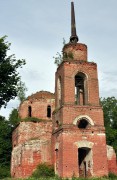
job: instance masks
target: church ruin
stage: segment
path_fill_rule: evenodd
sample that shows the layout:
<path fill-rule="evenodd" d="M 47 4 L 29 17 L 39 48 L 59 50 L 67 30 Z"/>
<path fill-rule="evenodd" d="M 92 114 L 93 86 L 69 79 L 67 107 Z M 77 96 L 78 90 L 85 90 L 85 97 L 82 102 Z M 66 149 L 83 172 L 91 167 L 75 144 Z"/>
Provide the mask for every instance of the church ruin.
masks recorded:
<path fill-rule="evenodd" d="M 112 147 L 106 145 L 106 138 L 104 125 L 103 112 L 99 102 L 99 92 L 97 72 L 97 65 L 93 62 L 88 62 L 87 51 L 87 47 L 85 44 L 79 43 L 79 39 L 76 32 L 74 5 L 72 1 L 71 6 L 71 33 L 70 42 L 63 47 L 63 60 L 57 69 L 55 76 L 55 94 L 45 91 L 41 91 L 28 97 L 19 107 L 19 115 L 22 119 L 27 118 L 27 122 L 21 121 L 13 132 L 12 141 L 13 146 L 11 164 L 11 176 L 17 178 L 22 178 L 29 177 L 36 168 L 38 164 L 46 162 L 46 163 L 54 165 L 55 173 L 59 176 L 64 178 L 66 177 L 70 178 L 74 176 L 77 177 L 101 177 L 108 174 L 110 172 L 117 174 L 116 156 Z M 28 119 L 39 118 L 41 122 L 32 121 L 28 121 Z"/>

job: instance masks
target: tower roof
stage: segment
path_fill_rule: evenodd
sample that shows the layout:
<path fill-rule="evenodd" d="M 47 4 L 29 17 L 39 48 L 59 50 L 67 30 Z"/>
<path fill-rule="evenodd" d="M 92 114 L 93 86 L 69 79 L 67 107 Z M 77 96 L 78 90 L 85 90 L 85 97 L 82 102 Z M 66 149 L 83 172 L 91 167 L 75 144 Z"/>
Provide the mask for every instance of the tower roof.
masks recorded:
<path fill-rule="evenodd" d="M 77 43 L 79 39 L 76 32 L 76 28 L 75 17 L 74 4 L 74 2 L 71 2 L 71 32 L 70 43 Z"/>

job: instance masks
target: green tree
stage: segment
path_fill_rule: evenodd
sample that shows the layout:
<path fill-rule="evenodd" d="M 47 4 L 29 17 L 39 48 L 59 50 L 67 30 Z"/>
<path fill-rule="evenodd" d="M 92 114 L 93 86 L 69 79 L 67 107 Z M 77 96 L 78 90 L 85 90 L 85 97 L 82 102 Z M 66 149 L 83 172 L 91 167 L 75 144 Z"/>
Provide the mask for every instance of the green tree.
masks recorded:
<path fill-rule="evenodd" d="M 12 128 L 9 122 L 10 121 L 7 121 L 4 117 L 0 116 L 0 179 L 2 179 L 6 177 L 10 177 L 10 164 L 11 156 L 12 144 L 11 140 L 12 132 Z"/>
<path fill-rule="evenodd" d="M 103 108 L 104 116 L 104 123 L 106 130 L 106 132 L 107 144 L 113 146 L 117 154 L 117 99 L 114 97 L 107 97 L 109 98 L 104 98 L 102 99 L 101 97 L 101 104 Z"/>
<path fill-rule="evenodd" d="M 20 101 L 20 103 L 24 101 L 26 98 L 26 94 L 25 93 L 27 90 L 25 83 L 21 81 L 19 81 L 18 84 L 17 88 L 18 90 L 17 96 L 19 101 Z"/>
<path fill-rule="evenodd" d="M 104 114 L 104 119 L 105 127 L 110 127 L 114 129 L 116 129 L 117 127 L 117 99 L 114 97 L 107 97 L 109 98 L 104 98 L 102 99 L 101 97 L 101 104 L 103 108 Z"/>
<path fill-rule="evenodd" d="M 11 127 L 15 127 L 20 121 L 20 119 L 18 115 L 18 111 L 15 107 L 11 112 L 9 116 L 9 122 L 11 126 Z"/>
<path fill-rule="evenodd" d="M 5 166 L 10 164 L 11 152 L 11 145 L 12 147 L 11 142 L 11 135 L 12 129 L 10 124 L 9 121 L 7 121 L 4 117 L 0 116 L 0 164 L 5 165 Z"/>
<path fill-rule="evenodd" d="M 6 106 L 8 102 L 16 97 L 18 92 L 18 87 L 17 89 L 18 84 L 21 80 L 18 70 L 18 68 L 23 68 L 21 67 L 25 64 L 25 60 L 22 59 L 21 61 L 20 59 L 18 60 L 16 59 L 14 54 L 9 56 L 7 54 L 10 49 L 10 42 L 9 44 L 6 40 L 6 36 L 0 38 L 0 109 L 2 105 Z"/>

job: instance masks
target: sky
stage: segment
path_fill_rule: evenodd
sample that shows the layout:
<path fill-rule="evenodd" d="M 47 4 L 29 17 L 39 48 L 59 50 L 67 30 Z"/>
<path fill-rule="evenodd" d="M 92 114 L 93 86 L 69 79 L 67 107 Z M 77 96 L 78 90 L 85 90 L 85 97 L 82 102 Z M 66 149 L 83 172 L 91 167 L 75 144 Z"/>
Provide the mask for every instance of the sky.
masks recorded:
<path fill-rule="evenodd" d="M 57 52 L 61 52 L 63 45 L 63 37 L 66 41 L 66 43 L 69 42 L 69 39 L 71 31 L 71 6 L 70 8 L 71 2 L 70 0 L 42 0 L 44 1 L 36 0 L 0 0 L 0 37 L 7 35 L 7 39 L 11 44 L 11 48 L 8 54 L 15 54 L 17 59 L 26 59 L 26 65 L 19 71 L 23 82 L 25 82 L 26 86 L 28 90 L 26 93 L 27 96 L 38 91 L 43 90 L 54 92 L 55 90 L 55 77 L 56 67 L 53 56 L 55 57 Z M 75 7 L 76 21 L 77 34 L 79 38 L 79 42 L 88 45 L 88 61 L 92 61 L 97 63 L 98 67 L 99 89 L 100 97 L 108 97 L 115 96 L 117 99 L 117 0 L 100 0 L 96 1 L 92 0 L 74 0 Z M 0 115 L 8 117 L 13 108 L 17 108 L 20 102 L 16 99 L 9 102 L 6 109 L 2 108 L 0 111 Z"/>

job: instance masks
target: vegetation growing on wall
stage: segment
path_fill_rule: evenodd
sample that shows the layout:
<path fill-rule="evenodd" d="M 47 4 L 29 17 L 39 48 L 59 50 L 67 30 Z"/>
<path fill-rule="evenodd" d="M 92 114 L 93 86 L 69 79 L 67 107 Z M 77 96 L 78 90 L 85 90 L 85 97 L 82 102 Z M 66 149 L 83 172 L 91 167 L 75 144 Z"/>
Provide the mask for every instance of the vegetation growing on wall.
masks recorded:
<path fill-rule="evenodd" d="M 58 65 L 57 66 L 57 67 L 62 63 L 64 59 L 73 59 L 74 57 L 73 58 L 73 53 L 71 52 L 66 53 L 64 52 L 65 53 L 61 52 L 62 53 L 57 52 L 56 54 L 57 55 L 53 57 L 54 59 L 54 64 Z M 65 46 L 66 42 L 64 38 L 63 39 L 63 46 Z"/>

